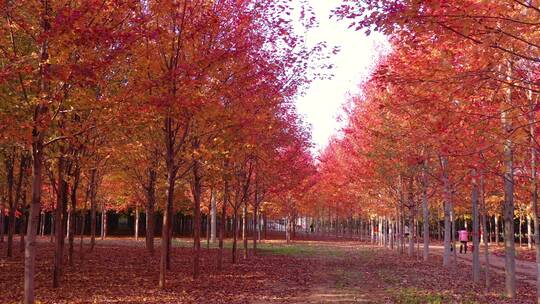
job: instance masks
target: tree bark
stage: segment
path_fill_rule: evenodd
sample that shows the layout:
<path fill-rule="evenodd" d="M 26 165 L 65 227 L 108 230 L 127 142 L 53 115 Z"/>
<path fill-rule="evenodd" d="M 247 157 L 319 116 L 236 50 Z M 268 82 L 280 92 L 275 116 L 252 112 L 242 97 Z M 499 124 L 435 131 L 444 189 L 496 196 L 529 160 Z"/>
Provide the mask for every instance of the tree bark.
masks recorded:
<path fill-rule="evenodd" d="M 488 243 L 489 235 L 487 232 L 487 209 L 485 200 L 484 181 L 483 173 L 481 171 L 480 176 L 480 202 L 482 218 L 482 224 L 484 248 L 485 270 L 485 282 L 486 288 L 490 288 L 490 272 L 489 251 L 489 247 Z"/>
<path fill-rule="evenodd" d="M 243 220 L 242 226 L 243 246 L 243 258 L 246 259 L 248 258 L 248 244 L 247 227 L 246 227 L 248 222 L 247 217 L 247 207 L 248 201 L 249 200 L 245 199 L 243 204 L 242 217 L 242 222 Z"/>
<path fill-rule="evenodd" d="M 216 194 L 214 190 L 211 191 L 210 213 L 210 240 L 211 244 L 216 242 L 217 222 L 216 224 L 217 218 L 217 211 Z"/>
<path fill-rule="evenodd" d="M 159 287 L 163 290 L 165 287 L 165 278 L 167 267 L 167 257 L 169 249 L 169 236 L 170 218 L 172 215 L 172 209 L 174 190 L 174 175 L 169 171 L 167 181 L 168 186 L 167 193 L 167 200 L 166 207 L 164 212 L 161 242 L 160 268 L 159 281 Z"/>
<path fill-rule="evenodd" d="M 427 191 L 428 187 L 428 162 L 426 158 L 423 164 L 422 187 L 422 198 L 423 220 L 423 257 L 424 261 L 428 261 L 429 255 L 429 245 L 430 241 L 429 234 L 429 216 L 428 193 Z"/>
<path fill-rule="evenodd" d="M 473 258 L 472 262 L 473 280 L 474 283 L 479 283 L 480 279 L 480 266 L 479 253 L 480 249 L 479 244 L 479 213 L 478 209 L 479 191 L 477 179 L 477 174 L 476 170 L 472 170 L 472 175 L 471 173 L 472 181 L 472 219 L 473 231 L 472 235 L 473 241 Z"/>
<path fill-rule="evenodd" d="M 451 226 L 450 215 L 451 211 L 450 186 L 447 169 L 448 165 L 448 160 L 446 156 L 441 156 L 440 160 L 442 172 L 443 190 L 444 218 L 444 245 L 443 266 L 446 267 L 450 266 L 451 242 Z"/>
<path fill-rule="evenodd" d="M 56 288 L 60 286 L 60 278 L 62 273 L 63 259 L 64 226 L 64 212 L 68 189 L 66 180 L 65 179 L 65 160 L 62 154 L 58 160 L 58 168 L 57 195 L 57 199 L 55 213 L 55 249 L 53 273 L 53 288 Z"/>
<path fill-rule="evenodd" d="M 235 264 L 236 262 L 237 241 L 238 232 L 237 225 L 238 227 L 237 218 L 238 214 L 237 216 L 238 211 L 235 209 L 234 210 L 232 223 L 233 223 L 232 231 L 233 235 L 232 254 L 232 263 Z"/>
<path fill-rule="evenodd" d="M 199 277 L 200 273 L 200 263 L 201 247 L 200 243 L 201 219 L 201 214 L 200 210 L 201 204 L 201 186 L 202 179 L 200 169 L 201 171 L 199 160 L 195 158 L 192 169 L 193 173 L 193 180 L 192 191 L 194 199 L 194 242 L 193 273 L 193 278 L 196 279 Z M 198 145 L 194 147 L 194 148 L 198 148 Z"/>
<path fill-rule="evenodd" d="M 134 232 L 135 236 L 135 240 L 138 241 L 139 237 L 139 226 L 140 214 L 138 206 L 136 206 L 135 211 L 135 230 Z"/>
<path fill-rule="evenodd" d="M 531 174 L 530 183 L 531 208 L 534 230 L 534 236 L 536 259 L 536 274 L 537 280 L 536 284 L 537 294 L 537 303 L 540 303 L 540 224 L 538 208 L 538 195 L 537 172 L 537 163 L 536 165 L 537 158 L 536 135 L 536 129 L 535 112 L 536 103 L 533 103 L 532 92 L 530 89 L 527 93 L 530 109 L 531 109 L 529 117 L 529 130 Z"/>
<path fill-rule="evenodd" d="M 5 162 L 6 182 L 6 187 L 8 206 L 8 224 L 7 247 L 7 257 L 12 257 L 13 253 L 13 237 L 15 229 L 15 223 L 16 219 L 15 215 L 16 207 L 16 202 L 14 202 L 13 192 L 14 184 L 14 172 L 15 152 L 15 148 L 13 148 L 11 153 L 7 155 Z"/>
<path fill-rule="evenodd" d="M 227 209 L 227 206 L 229 202 L 229 187 L 228 182 L 225 178 L 224 183 L 223 200 L 222 205 L 221 218 L 219 234 L 219 243 L 218 266 L 218 270 L 222 270 L 223 263 L 224 247 L 224 241 L 226 225 L 227 217 L 226 213 Z"/>
<path fill-rule="evenodd" d="M 526 219 L 527 217 L 527 246 L 530 250 L 532 247 L 532 237 L 533 239 L 532 232 L 532 219 L 530 214 L 527 214 Z"/>
<path fill-rule="evenodd" d="M 414 253 L 414 234 L 415 228 L 414 224 L 415 212 L 415 206 L 413 188 L 413 178 L 412 175 L 409 182 L 408 191 L 408 197 L 409 219 L 409 230 L 408 251 L 408 257 L 412 257 Z"/>
<path fill-rule="evenodd" d="M 106 226 L 107 220 L 107 212 L 105 204 L 103 202 L 101 209 L 101 225 L 100 234 L 101 240 L 104 240 L 106 236 L 107 224 Z"/>
<path fill-rule="evenodd" d="M 505 100 L 501 109 L 501 118 L 502 128 L 505 133 L 505 139 L 503 144 L 504 188 L 504 231 L 505 235 L 504 239 L 505 247 L 505 283 L 507 296 L 510 298 L 516 298 L 515 261 L 515 250 L 514 227 L 514 184 L 513 143 L 512 136 L 514 129 L 508 111 L 512 106 L 512 86 L 507 86 Z M 508 82 L 512 82 L 512 65 L 509 61 L 507 67 Z"/>
<path fill-rule="evenodd" d="M 498 222 L 499 215 L 497 214 L 495 214 L 494 218 L 494 222 L 495 230 L 494 228 L 495 236 L 495 241 L 497 246 L 499 245 L 500 241 L 499 223 Z"/>
<path fill-rule="evenodd" d="M 92 252 L 94 248 L 95 244 L 96 231 L 97 209 L 96 199 L 97 177 L 97 171 L 96 167 L 91 169 L 90 188 L 90 199 L 91 219 L 90 230 L 91 236 L 90 243 L 90 247 L 89 251 Z"/>
<path fill-rule="evenodd" d="M 146 236 L 145 234 L 146 242 L 146 247 L 151 256 L 155 255 L 154 254 L 154 245 L 155 223 L 155 193 L 157 174 L 156 170 L 152 167 L 148 167 L 148 184 L 146 188 L 147 203 L 146 206 Z"/>
<path fill-rule="evenodd" d="M 71 192 L 70 196 L 71 202 L 71 206 L 69 209 L 69 219 L 70 219 L 68 227 L 69 230 L 68 237 L 69 246 L 68 251 L 68 262 L 70 266 L 73 266 L 74 241 L 75 235 L 75 219 L 77 203 L 77 192 L 79 184 L 80 174 L 80 168 L 77 166 L 75 170 L 73 184 L 71 188 Z"/>

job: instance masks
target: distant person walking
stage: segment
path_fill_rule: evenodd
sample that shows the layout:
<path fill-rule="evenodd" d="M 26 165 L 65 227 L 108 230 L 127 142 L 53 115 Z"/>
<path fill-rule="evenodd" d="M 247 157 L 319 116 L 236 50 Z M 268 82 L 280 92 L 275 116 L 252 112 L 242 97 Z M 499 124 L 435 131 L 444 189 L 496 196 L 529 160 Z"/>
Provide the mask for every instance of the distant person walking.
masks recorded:
<path fill-rule="evenodd" d="M 467 245 L 469 236 L 467 230 L 463 229 L 463 230 L 458 231 L 458 235 L 460 243 L 461 243 L 460 248 L 460 254 L 463 253 L 463 246 L 464 248 L 465 255 L 467 252 Z"/>

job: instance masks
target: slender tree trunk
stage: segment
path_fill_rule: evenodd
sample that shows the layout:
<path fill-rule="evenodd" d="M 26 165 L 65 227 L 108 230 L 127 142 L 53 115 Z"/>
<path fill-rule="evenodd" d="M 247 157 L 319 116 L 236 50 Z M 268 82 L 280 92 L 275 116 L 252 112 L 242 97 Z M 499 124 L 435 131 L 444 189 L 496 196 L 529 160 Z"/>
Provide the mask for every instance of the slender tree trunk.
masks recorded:
<path fill-rule="evenodd" d="M 513 143 L 512 136 L 514 129 L 508 112 L 512 105 L 512 86 L 507 86 L 506 99 L 501 110 L 501 119 L 502 127 L 506 137 L 503 146 L 504 182 L 504 224 L 505 260 L 505 278 L 506 292 L 508 297 L 512 298 L 516 298 L 515 260 L 514 218 L 514 182 Z M 512 83 L 512 63 L 508 62 L 507 68 L 508 82 Z"/>
<path fill-rule="evenodd" d="M 383 246 L 383 237 L 382 239 L 383 233 L 383 222 L 382 217 L 378 216 L 380 217 L 377 218 L 378 224 L 377 241 L 379 246 Z"/>
<path fill-rule="evenodd" d="M 0 244 L 4 243 L 4 236 L 5 232 L 4 229 L 5 221 L 5 217 L 4 213 L 5 207 L 3 200 L 2 203 L 0 205 Z"/>
<path fill-rule="evenodd" d="M 14 172 L 15 152 L 14 148 L 10 155 L 6 157 L 5 165 L 6 179 L 6 187 L 8 206 L 8 225 L 7 248 L 7 257 L 12 257 L 13 253 L 13 237 L 15 229 L 15 223 L 16 219 L 15 215 L 16 211 L 16 203 L 13 196 L 14 184 Z"/>
<path fill-rule="evenodd" d="M 135 232 L 135 240 L 138 241 L 139 237 L 139 226 L 140 214 L 138 206 L 136 206 L 135 211 Z"/>
<path fill-rule="evenodd" d="M 32 157 L 32 198 L 27 229 L 27 234 L 25 246 L 24 290 L 24 304 L 30 304 L 34 303 L 34 290 L 36 247 L 36 238 L 39 219 L 41 200 L 42 178 L 43 141 L 44 134 L 35 125 L 33 132 Z M 36 112 L 38 119 L 48 111 L 45 102 L 37 106 Z M 42 49 L 42 60 L 48 58 L 47 51 L 47 44 L 45 41 Z M 46 67 L 42 67 L 43 70 L 49 66 L 45 64 Z M 48 12 L 48 7 L 45 11 Z"/>
<path fill-rule="evenodd" d="M 263 226 L 264 234 L 263 232 L 264 238 L 266 241 L 267 239 L 267 216 L 265 212 L 263 215 Z"/>
<path fill-rule="evenodd" d="M 500 241 L 500 236 L 499 227 L 498 218 L 499 218 L 498 214 L 495 214 L 494 218 L 494 222 L 495 230 L 494 228 L 495 234 L 495 241 L 497 246 L 499 245 Z"/>
<path fill-rule="evenodd" d="M 201 214 L 200 210 L 201 206 L 201 179 L 200 165 L 199 160 L 195 159 L 194 162 L 192 172 L 193 170 L 193 184 L 192 189 L 194 200 L 194 247 L 195 251 L 193 259 L 193 275 L 194 279 L 198 279 L 200 272 L 200 263 L 201 247 L 200 242 L 201 220 Z M 194 148 L 198 148 L 197 144 Z"/>
<path fill-rule="evenodd" d="M 247 218 L 247 207 L 248 201 L 249 200 L 245 199 L 243 204 L 242 217 L 242 227 L 243 247 L 243 258 L 246 259 L 248 258 L 248 247 L 247 226 L 248 221 Z"/>
<path fill-rule="evenodd" d="M 77 165 L 73 178 L 73 184 L 71 188 L 70 198 L 71 204 L 68 217 L 70 219 L 68 227 L 68 240 L 69 244 L 68 253 L 68 262 L 70 266 L 73 266 L 73 261 L 74 245 L 76 216 L 77 198 L 77 192 L 79 184 L 80 174 L 80 169 Z"/>
<path fill-rule="evenodd" d="M 65 161 L 63 156 L 60 156 L 58 160 L 58 170 L 57 193 L 57 200 L 55 212 L 55 249 L 53 273 L 53 288 L 56 288 L 60 286 L 60 277 L 62 273 L 63 255 L 63 250 L 64 230 L 63 226 L 64 218 L 64 213 L 63 211 L 65 207 L 64 205 L 65 201 L 64 198 L 67 194 L 67 183 L 64 178 L 65 166 Z"/>
<path fill-rule="evenodd" d="M 53 243 L 54 239 L 54 221 L 55 215 L 54 217 L 54 212 L 51 212 L 50 223 L 50 243 Z"/>
<path fill-rule="evenodd" d="M 487 232 L 487 209 L 485 201 L 484 180 L 483 171 L 480 174 L 480 198 L 482 219 L 481 224 L 482 222 L 483 238 L 484 245 L 485 273 L 485 282 L 486 288 L 490 288 L 490 271 L 489 252 L 489 248 L 488 241 L 489 235 Z"/>
<path fill-rule="evenodd" d="M 472 265 L 473 275 L 473 283 L 479 283 L 480 279 L 480 264 L 479 253 L 480 249 L 479 244 L 479 213 L 478 209 L 479 191 L 477 180 L 477 174 L 476 170 L 473 170 L 471 175 L 472 177 L 472 209 L 473 241 L 473 261 Z"/>
<path fill-rule="evenodd" d="M 105 204 L 103 204 L 101 210 L 102 208 L 101 219 L 101 225 L 100 234 L 101 240 L 104 240 L 106 236 L 107 224 L 107 212 Z"/>
<path fill-rule="evenodd" d="M 260 216 L 258 212 L 258 201 L 257 194 L 255 194 L 255 204 L 253 214 L 253 226 L 255 230 L 253 232 L 253 255 L 257 255 L 257 240 L 260 239 L 260 225 L 258 221 L 258 217 Z"/>
<path fill-rule="evenodd" d="M 41 217 L 40 222 L 41 228 L 39 229 L 42 237 L 44 236 L 45 232 L 45 221 L 46 217 L 45 216 L 45 212 L 41 211 Z"/>
<path fill-rule="evenodd" d="M 441 156 L 440 159 L 442 172 L 443 188 L 444 219 L 444 245 L 443 266 L 446 267 L 450 266 L 451 242 L 452 235 L 451 232 L 451 222 L 450 218 L 451 210 L 451 203 L 450 198 L 451 194 L 450 185 L 447 169 L 448 165 L 448 160 L 446 156 Z"/>
<path fill-rule="evenodd" d="M 210 240 L 211 244 L 216 242 L 217 220 L 217 211 L 216 194 L 214 190 L 212 190 L 211 193 L 211 197 L 210 208 L 211 206 L 210 215 Z"/>
<path fill-rule="evenodd" d="M 518 231 L 519 245 L 520 249 L 523 245 L 523 235 L 522 231 L 523 223 L 523 212 L 522 208 L 518 208 L 519 218 L 519 226 Z"/>
<path fill-rule="evenodd" d="M 160 268 L 159 279 L 159 287 L 163 290 L 165 287 L 165 277 L 167 269 L 167 264 L 168 254 L 169 248 L 170 224 L 172 213 L 172 208 L 174 196 L 174 186 L 175 180 L 173 171 L 169 170 L 167 181 L 167 200 L 166 207 L 164 212 L 161 242 Z"/>
<path fill-rule="evenodd" d="M 428 162 L 426 158 L 423 165 L 422 186 L 422 199 L 423 221 L 423 257 L 424 261 L 428 261 L 429 255 L 429 244 L 430 240 L 429 235 L 429 214 L 428 195 L 427 191 L 428 187 Z"/>
<path fill-rule="evenodd" d="M 96 228 L 97 222 L 96 224 L 97 212 L 96 196 L 97 180 L 97 170 L 98 169 L 94 168 L 91 170 L 90 187 L 91 187 L 90 194 L 90 203 L 91 215 L 90 234 L 91 232 L 90 246 L 89 251 L 92 252 L 95 246 Z"/>
<path fill-rule="evenodd" d="M 456 267 L 457 267 L 457 263 L 456 236 L 456 230 L 457 232 L 456 225 L 456 220 L 454 211 L 454 207 L 452 204 L 450 213 L 451 227 L 451 239 L 452 247 L 454 248 L 453 253 L 453 266 Z"/>
<path fill-rule="evenodd" d="M 236 259 L 237 241 L 238 232 L 237 225 L 238 227 L 237 218 L 237 214 L 238 212 L 235 207 L 233 217 L 233 224 L 232 231 L 233 235 L 232 254 L 232 263 L 234 264 L 236 263 Z"/>
<path fill-rule="evenodd" d="M 155 204 L 155 193 L 157 174 L 156 170 L 152 167 L 148 167 L 148 184 L 146 188 L 147 201 L 146 208 L 146 231 L 145 235 L 146 243 L 146 247 L 151 256 L 155 255 L 154 254 L 154 246 L 155 224 L 155 210 L 154 212 Z"/>
<path fill-rule="evenodd" d="M 218 270 L 222 270 L 223 266 L 224 246 L 224 239 L 226 231 L 227 215 L 227 207 L 229 203 L 229 185 L 228 180 L 224 177 L 223 200 L 222 205 L 221 218 L 219 236 L 219 243 L 218 266 Z M 227 162 L 225 162 L 225 168 L 227 168 Z"/>
<path fill-rule="evenodd" d="M 535 119 L 535 115 L 536 111 L 533 110 L 536 106 L 532 98 L 532 92 L 530 89 L 527 93 L 530 109 L 529 121 L 530 151 L 531 157 L 530 161 L 531 167 L 530 192 L 531 198 L 531 207 L 534 229 L 534 236 L 536 259 L 536 274 L 537 280 L 536 284 L 537 294 L 537 303 L 540 303 L 540 225 L 538 207 L 538 195 L 537 172 L 537 168 L 536 163 L 537 159 L 536 136 L 536 129 L 537 125 Z"/>
<path fill-rule="evenodd" d="M 527 217 L 527 246 L 530 250 L 532 247 L 532 219 L 530 214 L 527 214 L 526 219 Z"/>

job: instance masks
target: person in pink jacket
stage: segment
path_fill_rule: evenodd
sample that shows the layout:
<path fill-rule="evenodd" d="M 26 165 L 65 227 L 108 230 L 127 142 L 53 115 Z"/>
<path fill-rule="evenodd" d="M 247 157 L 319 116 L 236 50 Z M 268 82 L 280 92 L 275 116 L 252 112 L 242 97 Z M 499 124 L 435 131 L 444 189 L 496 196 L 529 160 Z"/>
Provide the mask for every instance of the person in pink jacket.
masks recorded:
<path fill-rule="evenodd" d="M 467 245 L 469 236 L 468 235 L 468 231 L 464 229 L 459 231 L 458 232 L 458 237 L 461 244 L 460 247 L 460 254 L 463 253 L 463 247 L 465 248 L 464 252 L 467 253 Z"/>

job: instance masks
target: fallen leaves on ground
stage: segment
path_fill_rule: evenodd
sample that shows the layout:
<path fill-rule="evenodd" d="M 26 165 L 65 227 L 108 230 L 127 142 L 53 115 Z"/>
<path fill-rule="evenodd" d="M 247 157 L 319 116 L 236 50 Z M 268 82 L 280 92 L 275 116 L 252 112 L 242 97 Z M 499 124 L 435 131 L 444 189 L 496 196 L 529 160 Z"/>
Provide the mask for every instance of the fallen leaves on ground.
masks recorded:
<path fill-rule="evenodd" d="M 53 247 L 49 242 L 38 242 L 38 254 L 36 284 L 37 299 L 42 303 L 326 303 L 334 302 L 349 303 L 360 301 L 375 303 L 534 303 L 534 291 L 527 285 L 518 283 L 518 299 L 510 300 L 504 296 L 504 277 L 491 273 L 492 287 L 486 291 L 482 283 L 477 286 L 472 284 L 470 267 L 463 264 L 447 269 L 442 267 L 440 256 L 432 256 L 427 263 L 392 251 L 370 246 L 354 241 L 296 241 L 289 245 L 277 240 L 262 243 L 260 253 L 234 265 L 229 262 L 230 249 L 226 251 L 224 271 L 217 271 L 216 264 L 218 251 L 214 249 L 202 249 L 202 276 L 197 280 L 192 280 L 192 248 L 174 248 L 172 252 L 171 269 L 167 274 L 167 288 L 163 290 L 158 289 L 159 249 L 154 257 L 149 257 L 141 244 L 128 240 L 120 241 L 99 243 L 93 253 L 87 253 L 83 262 L 77 257 L 74 267 L 66 266 L 61 287 L 55 290 L 51 286 Z M 19 254 L 12 259 L 0 258 L 0 303 L 15 303 L 21 300 L 23 287 L 23 257 Z"/>

